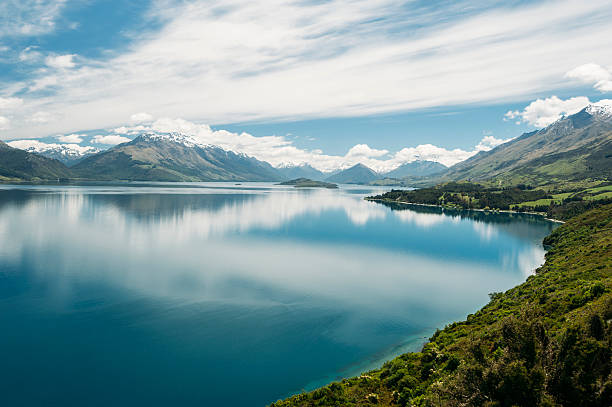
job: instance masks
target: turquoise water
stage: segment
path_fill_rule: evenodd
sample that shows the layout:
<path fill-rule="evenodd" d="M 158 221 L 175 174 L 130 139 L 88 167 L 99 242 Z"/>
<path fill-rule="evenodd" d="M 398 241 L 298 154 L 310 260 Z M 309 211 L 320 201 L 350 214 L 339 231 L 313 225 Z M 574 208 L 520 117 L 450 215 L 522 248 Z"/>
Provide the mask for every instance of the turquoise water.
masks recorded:
<path fill-rule="evenodd" d="M 380 189 L 344 186 L 339 190 L 297 189 L 266 184 L 201 183 L 164 185 L 0 186 L 0 404 L 15 406 L 262 406 L 276 399 L 378 366 L 384 360 L 405 351 L 418 349 L 435 328 L 473 312 L 488 301 L 488 292 L 505 290 L 523 281 L 543 260 L 542 240 L 555 226 L 537 216 L 443 211 L 433 208 L 401 206 L 391 207 L 361 199 Z"/>

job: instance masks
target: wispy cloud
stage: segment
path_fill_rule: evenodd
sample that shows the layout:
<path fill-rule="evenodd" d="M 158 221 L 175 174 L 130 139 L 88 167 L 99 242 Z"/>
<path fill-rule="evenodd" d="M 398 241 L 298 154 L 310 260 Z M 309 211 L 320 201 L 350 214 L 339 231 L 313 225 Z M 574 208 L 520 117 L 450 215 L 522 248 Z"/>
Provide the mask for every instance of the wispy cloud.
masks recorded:
<path fill-rule="evenodd" d="M 29 80 L 30 96 L 24 96 L 24 116 L 38 110 L 54 113 L 54 117 L 71 117 L 69 121 L 59 119 L 31 130 L 26 121 L 16 118 L 14 134 L 36 136 L 120 125 L 134 111 L 148 112 L 155 117 L 181 117 L 211 123 L 338 116 L 353 116 L 432 107 L 524 98 L 543 91 L 573 86 L 564 76 L 566 72 L 597 57 L 601 64 L 612 65 L 612 56 L 600 51 L 612 48 L 612 6 L 608 0 L 579 1 L 566 0 L 491 7 L 461 15 L 468 3 L 457 2 L 449 20 L 442 13 L 448 9 L 418 8 L 415 4 L 391 0 L 335 0 L 327 2 L 230 0 L 201 2 L 161 1 L 151 9 L 166 22 L 158 32 L 135 37 L 125 53 L 106 60 L 93 61 L 79 60 L 79 66 L 51 75 L 44 71 Z"/>
<path fill-rule="evenodd" d="M 66 0 L 5 0 L 0 3 L 0 38 L 6 36 L 32 36 L 44 34 L 53 31 L 56 26 L 56 21 L 67 2 Z"/>
<path fill-rule="evenodd" d="M 129 138 L 117 135 L 97 135 L 92 138 L 92 143 L 96 144 L 109 145 L 116 145 L 127 142 L 131 141 L 131 139 Z"/>
<path fill-rule="evenodd" d="M 51 55 L 45 58 L 46 65 L 52 68 L 61 69 L 73 68 L 76 64 L 74 60 L 76 55 L 72 54 L 66 54 L 64 55 Z"/>
<path fill-rule="evenodd" d="M 70 143 L 79 144 L 83 142 L 83 137 L 85 137 L 85 135 L 81 134 L 72 134 L 68 135 L 59 135 L 55 137 L 62 143 Z"/>

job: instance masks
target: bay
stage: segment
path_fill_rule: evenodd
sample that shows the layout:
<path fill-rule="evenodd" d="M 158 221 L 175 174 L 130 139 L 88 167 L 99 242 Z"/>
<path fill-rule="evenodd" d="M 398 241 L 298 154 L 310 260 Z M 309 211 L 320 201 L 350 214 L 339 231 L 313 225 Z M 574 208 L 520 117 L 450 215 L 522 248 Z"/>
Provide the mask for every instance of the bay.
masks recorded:
<path fill-rule="evenodd" d="M 544 259 L 543 239 L 556 225 L 538 216 L 476 212 L 448 212 L 440 209 L 405 205 L 384 205 L 363 200 L 364 196 L 380 192 L 380 188 L 342 185 L 339 190 L 299 189 L 266 183 L 201 183 L 167 184 L 144 183 L 71 186 L 0 186 L 0 397 L 4 405 L 87 406 L 130 405 L 258 406 L 373 368 L 399 353 L 418 349 L 437 327 L 464 318 L 488 302 L 488 293 L 505 290 L 525 280 Z"/>

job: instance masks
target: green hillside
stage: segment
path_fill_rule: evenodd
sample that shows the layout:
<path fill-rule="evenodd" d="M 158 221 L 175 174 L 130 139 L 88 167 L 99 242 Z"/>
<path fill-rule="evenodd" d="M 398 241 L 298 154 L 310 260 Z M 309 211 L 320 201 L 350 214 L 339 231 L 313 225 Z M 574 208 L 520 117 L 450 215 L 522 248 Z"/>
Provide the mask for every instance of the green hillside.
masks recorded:
<path fill-rule="evenodd" d="M 549 185 L 586 180 L 612 180 L 612 116 L 590 108 L 586 108 L 580 112 L 560 120 L 541 130 L 527 133 L 516 139 L 501 145 L 488 152 L 481 152 L 475 156 L 452 167 L 444 174 L 441 180 L 464 180 L 482 182 L 498 186 L 523 184 L 534 185 Z"/>
<path fill-rule="evenodd" d="M 612 204 L 589 211 L 572 219 L 554 231 L 544 242 L 549 248 L 544 265 L 524 283 L 504 293 L 490 293 L 490 303 L 463 321 L 452 324 L 434 334 L 421 352 L 404 354 L 386 363 L 379 369 L 274 403 L 273 407 L 307 406 L 611 406 L 612 400 Z"/>
<path fill-rule="evenodd" d="M 0 141 L 0 181 L 29 181 L 54 180 L 70 176 L 70 170 L 63 164 L 57 160 L 46 158 L 41 156 L 8 146 L 6 143 Z"/>

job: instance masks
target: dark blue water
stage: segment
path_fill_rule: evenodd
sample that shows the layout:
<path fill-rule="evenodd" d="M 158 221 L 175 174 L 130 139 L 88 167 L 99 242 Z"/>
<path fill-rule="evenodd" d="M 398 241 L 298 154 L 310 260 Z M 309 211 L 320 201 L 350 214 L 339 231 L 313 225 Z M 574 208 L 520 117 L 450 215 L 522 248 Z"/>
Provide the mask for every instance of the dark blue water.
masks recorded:
<path fill-rule="evenodd" d="M 416 350 L 436 328 L 470 314 L 488 301 L 488 292 L 505 290 L 523 281 L 543 260 L 542 238 L 555 226 L 539 217 L 475 212 L 447 213 L 432 208 L 390 207 L 361 199 L 373 190 L 351 187 L 334 190 L 299 190 L 267 184 L 186 184 L 167 185 L 52 187 L 0 187 L 0 406 L 261 406 L 291 394 L 381 365 L 382 361 L 407 350 Z"/>

